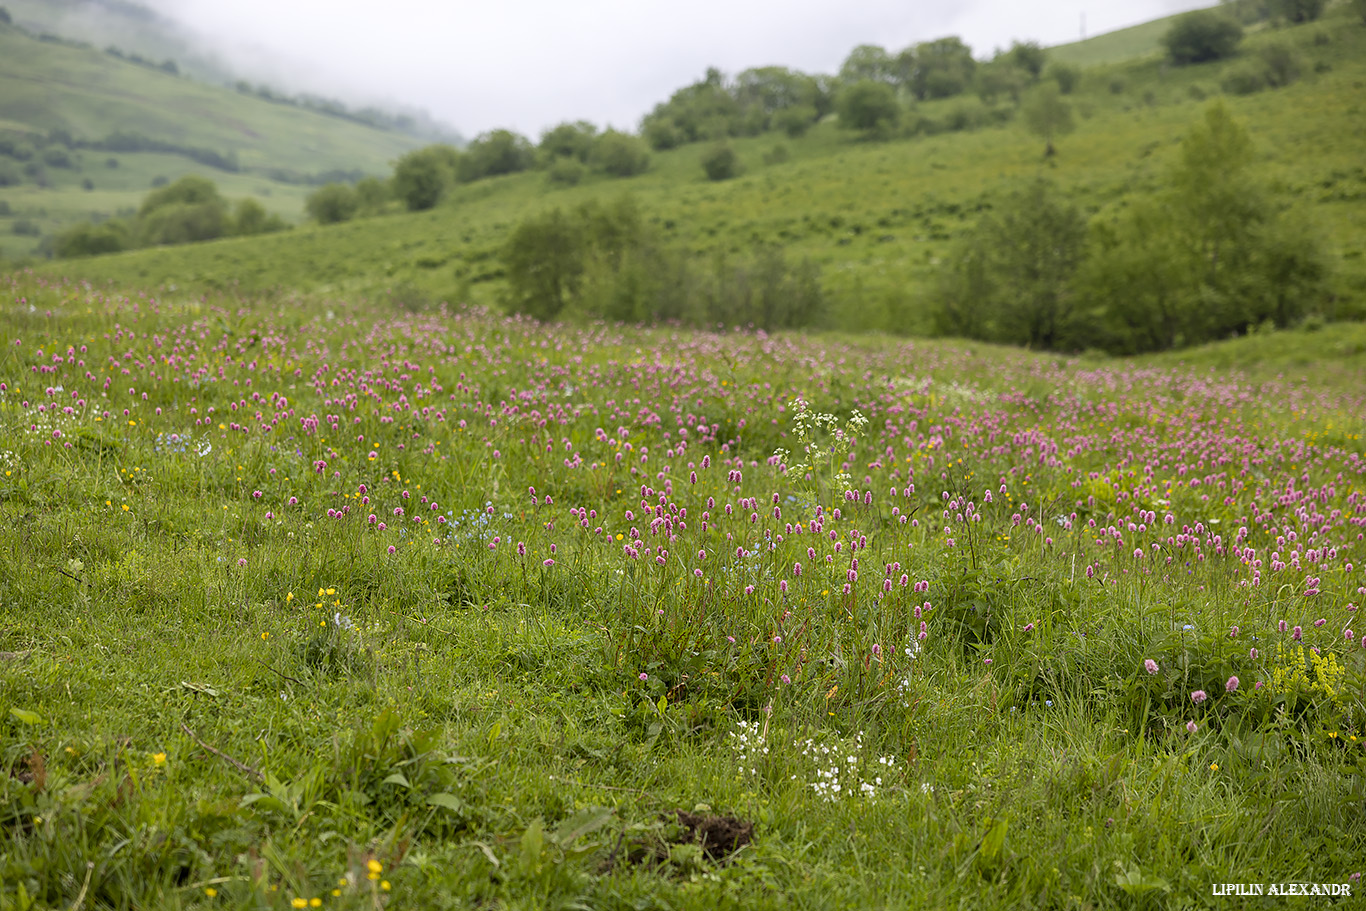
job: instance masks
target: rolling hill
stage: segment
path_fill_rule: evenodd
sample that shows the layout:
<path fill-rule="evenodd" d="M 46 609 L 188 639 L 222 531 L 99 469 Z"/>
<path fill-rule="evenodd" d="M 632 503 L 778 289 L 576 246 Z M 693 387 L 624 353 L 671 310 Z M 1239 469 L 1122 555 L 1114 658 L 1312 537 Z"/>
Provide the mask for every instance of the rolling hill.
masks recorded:
<path fill-rule="evenodd" d="M 205 173 L 230 197 L 256 196 L 267 208 L 294 221 L 302 215 L 302 199 L 311 184 L 334 175 L 387 174 L 397 156 L 430 140 L 396 130 L 389 130 L 197 81 L 150 64 L 52 36 L 33 34 L 15 25 L 0 25 L 0 187 L 0 256 L 15 258 L 33 253 L 41 237 L 72 221 L 103 218 L 136 206 L 152 185 L 190 173 Z"/>

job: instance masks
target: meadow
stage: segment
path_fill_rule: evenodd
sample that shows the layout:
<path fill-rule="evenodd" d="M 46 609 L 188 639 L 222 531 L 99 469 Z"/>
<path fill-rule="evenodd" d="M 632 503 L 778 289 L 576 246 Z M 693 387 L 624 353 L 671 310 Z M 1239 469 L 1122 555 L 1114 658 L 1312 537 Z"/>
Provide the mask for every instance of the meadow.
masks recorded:
<path fill-rule="evenodd" d="M 421 310 L 334 295 L 150 293 L 21 273 L 7 278 L 0 304 L 0 907 L 439 908 L 1228 907 L 1211 886 L 1227 882 L 1360 884 L 1366 853 L 1366 543 L 1366 339 L 1359 330 L 1277 333 L 1144 360 L 1069 359 L 950 341 L 537 324 L 472 307 Z"/>

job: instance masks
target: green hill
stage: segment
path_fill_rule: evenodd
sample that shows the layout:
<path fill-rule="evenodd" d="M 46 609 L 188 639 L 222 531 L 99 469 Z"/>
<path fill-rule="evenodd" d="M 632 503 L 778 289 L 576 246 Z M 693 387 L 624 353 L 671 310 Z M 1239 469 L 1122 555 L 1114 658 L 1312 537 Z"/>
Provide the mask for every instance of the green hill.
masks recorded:
<path fill-rule="evenodd" d="M 1051 59 L 1072 65 L 1088 67 L 1104 64 L 1121 63 L 1162 53 L 1160 39 L 1178 16 L 1172 16 L 1101 34 L 1087 39 L 1051 47 L 1049 53 Z"/>
<path fill-rule="evenodd" d="M 73 221 L 105 217 L 136 206 L 157 178 L 172 180 L 191 172 L 210 175 L 229 197 L 254 196 L 276 213 L 297 221 L 309 183 L 329 174 L 386 174 L 400 154 L 425 143 L 420 138 L 206 84 L 86 46 L 29 33 L 17 26 L 0 26 L 0 160 L 0 196 L 11 214 L 0 218 L 0 254 L 12 258 L 32 253 L 39 237 Z"/>
<path fill-rule="evenodd" d="M 1224 98 L 1234 116 L 1248 127 L 1257 150 L 1256 174 L 1325 238 L 1336 268 L 1336 315 L 1359 313 L 1366 301 L 1366 267 L 1360 253 L 1366 233 L 1366 174 L 1360 85 L 1366 77 L 1366 28 L 1339 7 L 1324 22 L 1249 35 L 1238 58 L 1225 62 L 1173 68 L 1154 58 L 1088 69 L 1069 100 L 1077 115 L 1077 132 L 1059 141 L 1056 159 L 1043 159 L 1041 141 L 1027 132 L 1006 105 L 991 109 L 972 96 L 920 103 L 914 114 L 933 125 L 914 137 L 882 142 L 864 141 L 827 118 L 799 140 L 775 133 L 731 141 L 745 169 L 741 177 L 716 183 L 706 180 L 699 161 L 707 146 L 695 144 L 655 154 L 648 172 L 630 180 L 593 176 L 573 188 L 554 187 L 540 170 L 458 185 L 436 210 L 297 230 L 286 238 L 229 240 L 179 249 L 163 248 L 45 267 L 45 271 L 146 285 L 187 287 L 302 288 L 333 295 L 382 295 L 493 304 L 505 286 L 498 254 L 514 224 L 537 212 L 630 194 L 651 224 L 701 257 L 743 255 L 763 245 L 780 245 L 793 257 L 809 257 L 823 268 L 822 284 L 835 304 L 830 323 L 847 328 L 920 332 L 928 329 L 923 299 L 952 243 L 973 223 L 988 196 L 1003 185 L 1038 175 L 1048 176 L 1087 213 L 1106 215 L 1159 188 L 1179 141 L 1230 72 L 1272 42 L 1286 44 L 1301 63 L 1302 78 L 1285 88 Z"/>

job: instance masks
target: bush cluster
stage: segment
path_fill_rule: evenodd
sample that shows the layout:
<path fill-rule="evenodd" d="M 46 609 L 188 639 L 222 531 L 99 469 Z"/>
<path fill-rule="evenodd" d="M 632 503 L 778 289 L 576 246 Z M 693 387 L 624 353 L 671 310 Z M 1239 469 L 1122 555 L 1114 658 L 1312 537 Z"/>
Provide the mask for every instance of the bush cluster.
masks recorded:
<path fill-rule="evenodd" d="M 1290 326 L 1304 318 L 1326 294 L 1327 257 L 1311 231 L 1291 221 L 1250 175 L 1251 141 L 1221 104 L 1214 104 L 1182 143 L 1180 159 L 1167 176 L 1167 190 L 1159 196 L 1129 201 L 1119 217 L 1088 220 L 1059 197 L 1052 185 L 1042 181 L 995 199 L 943 269 L 935 303 L 936 328 L 943 333 L 1053 350 L 1097 348 L 1123 354 L 1167 349 L 1247 333 L 1263 325 Z"/>
<path fill-rule="evenodd" d="M 112 219 L 97 223 L 83 222 L 66 229 L 54 237 L 53 253 L 60 258 L 81 257 L 122 251 L 139 247 L 181 244 L 213 239 L 225 236 L 258 234 L 284 230 L 287 226 L 278 216 L 270 214 L 255 199 L 245 198 L 232 209 L 211 181 L 200 176 L 190 175 L 151 191 L 134 216 L 128 219 Z"/>
<path fill-rule="evenodd" d="M 767 330 L 813 325 L 825 310 L 817 269 L 809 262 L 792 265 L 778 248 L 767 248 L 746 259 L 735 260 L 719 254 L 710 258 L 697 256 L 681 247 L 667 244 L 645 222 L 633 201 L 626 197 L 610 206 L 589 203 L 569 212 L 557 208 L 522 221 L 514 230 L 501 255 L 508 283 L 506 310 L 545 321 L 576 314 L 623 322 L 676 322 L 697 326 L 751 326 Z"/>

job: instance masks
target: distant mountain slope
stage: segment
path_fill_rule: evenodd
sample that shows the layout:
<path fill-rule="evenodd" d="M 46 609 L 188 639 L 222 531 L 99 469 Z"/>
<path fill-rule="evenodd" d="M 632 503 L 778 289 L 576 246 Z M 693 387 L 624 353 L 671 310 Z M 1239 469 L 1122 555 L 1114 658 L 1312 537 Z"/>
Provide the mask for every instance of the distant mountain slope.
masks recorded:
<path fill-rule="evenodd" d="M 241 170 L 260 173 L 281 169 L 301 176 L 336 170 L 384 174 L 398 155 L 423 143 L 417 138 L 270 102 L 142 65 L 96 50 L 40 39 L 12 26 L 0 26 L 0 129 L 45 135 L 61 130 L 80 142 L 102 141 L 114 133 L 135 134 L 160 142 L 212 151 L 235 158 Z"/>

